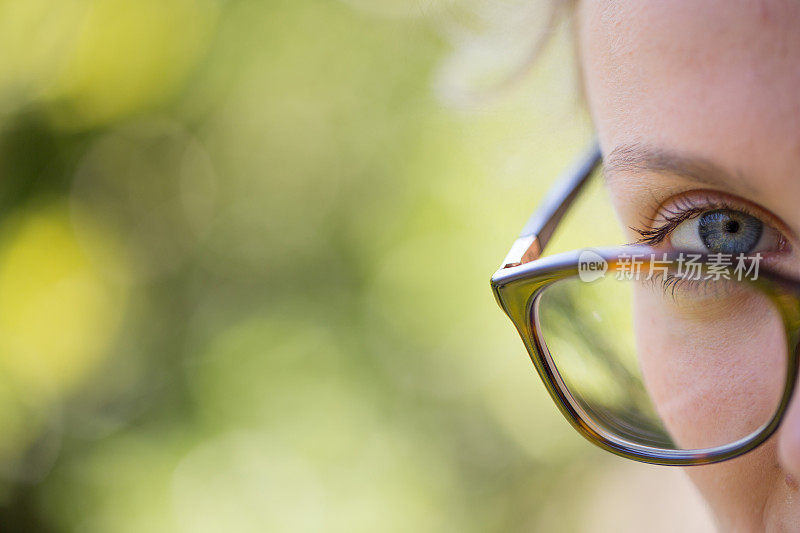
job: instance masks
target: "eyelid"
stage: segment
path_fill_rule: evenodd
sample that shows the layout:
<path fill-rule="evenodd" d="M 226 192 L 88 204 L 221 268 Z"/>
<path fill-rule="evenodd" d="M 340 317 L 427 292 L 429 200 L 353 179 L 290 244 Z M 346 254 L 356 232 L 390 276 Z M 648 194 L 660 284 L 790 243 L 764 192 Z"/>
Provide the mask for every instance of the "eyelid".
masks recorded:
<path fill-rule="evenodd" d="M 651 217 L 645 219 L 641 229 L 632 228 L 643 237 L 640 242 L 646 241 L 645 235 L 655 231 L 670 223 L 674 225 L 698 215 L 702 212 L 714 209 L 729 209 L 739 211 L 752 216 L 774 229 L 781 236 L 781 243 L 780 252 L 786 252 L 790 239 L 797 243 L 797 237 L 782 220 L 765 209 L 752 202 L 733 195 L 714 190 L 702 189 L 675 194 L 659 204 Z M 679 220 L 675 220 L 681 213 L 689 213 Z"/>

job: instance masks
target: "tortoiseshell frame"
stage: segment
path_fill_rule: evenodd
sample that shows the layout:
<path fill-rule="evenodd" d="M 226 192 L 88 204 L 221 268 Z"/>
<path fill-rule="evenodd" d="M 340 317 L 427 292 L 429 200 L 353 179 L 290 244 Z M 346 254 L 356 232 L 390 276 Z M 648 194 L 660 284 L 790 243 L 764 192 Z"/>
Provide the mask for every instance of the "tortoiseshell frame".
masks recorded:
<path fill-rule="evenodd" d="M 592 443 L 619 456 L 651 464 L 683 466 L 708 464 L 731 459 L 754 449 L 765 441 L 776 431 L 791 399 L 798 373 L 798 342 L 800 338 L 800 282 L 763 269 L 755 280 L 746 279 L 774 302 L 782 317 L 788 343 L 786 381 L 779 407 L 769 422 L 753 433 L 735 442 L 718 447 L 696 450 L 672 450 L 653 448 L 630 442 L 605 431 L 591 420 L 565 386 L 551 358 L 539 326 L 538 309 L 541 292 L 554 282 L 578 275 L 579 250 L 542 258 L 540 255 L 561 219 L 588 179 L 601 162 L 599 147 L 594 142 L 589 150 L 557 183 L 546 197 L 541 207 L 532 215 L 506 257 L 501 267 L 491 278 L 491 286 L 498 303 L 516 327 L 537 371 L 558 408 L 577 431 Z M 629 258 L 633 253 L 648 256 L 653 250 L 647 247 L 630 245 L 616 248 L 592 249 L 608 262 L 609 271 L 616 271 L 620 266 L 620 256 Z M 678 253 L 668 253 L 667 259 L 676 267 Z"/>

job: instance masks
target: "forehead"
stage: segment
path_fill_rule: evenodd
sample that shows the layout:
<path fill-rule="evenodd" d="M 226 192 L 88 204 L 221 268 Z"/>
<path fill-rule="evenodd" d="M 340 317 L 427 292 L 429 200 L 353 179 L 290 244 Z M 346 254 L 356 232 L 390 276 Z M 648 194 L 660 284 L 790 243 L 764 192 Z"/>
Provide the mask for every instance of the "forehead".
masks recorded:
<path fill-rule="evenodd" d="M 680 152 L 686 152 L 718 162 L 730 170 L 755 177 L 766 190 L 785 185 L 788 176 L 800 177 L 800 3 L 792 1 L 694 0 L 634 0 L 614 2 L 589 0 L 579 3 L 578 24 L 582 60 L 590 106 L 605 152 L 621 144 L 641 143 Z"/>

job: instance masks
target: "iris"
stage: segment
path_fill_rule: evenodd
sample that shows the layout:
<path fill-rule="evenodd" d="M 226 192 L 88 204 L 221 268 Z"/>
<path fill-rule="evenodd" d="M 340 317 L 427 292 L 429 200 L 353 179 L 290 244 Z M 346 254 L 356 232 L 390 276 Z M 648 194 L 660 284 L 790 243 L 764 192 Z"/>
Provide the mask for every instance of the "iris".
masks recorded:
<path fill-rule="evenodd" d="M 700 216 L 698 226 L 698 232 L 704 244 L 711 253 L 737 254 L 750 252 L 758 243 L 763 231 L 763 223 L 756 218 L 743 212 L 725 209 L 720 209 L 707 212 Z"/>

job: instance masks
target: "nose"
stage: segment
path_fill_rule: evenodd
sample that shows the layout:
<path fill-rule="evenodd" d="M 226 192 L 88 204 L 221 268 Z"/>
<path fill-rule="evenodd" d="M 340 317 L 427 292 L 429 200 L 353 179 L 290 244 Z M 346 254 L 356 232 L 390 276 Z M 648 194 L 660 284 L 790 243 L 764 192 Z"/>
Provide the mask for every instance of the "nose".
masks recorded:
<path fill-rule="evenodd" d="M 800 386 L 795 390 L 778 432 L 777 440 L 778 454 L 779 460 L 783 469 L 795 479 L 800 480 Z"/>

